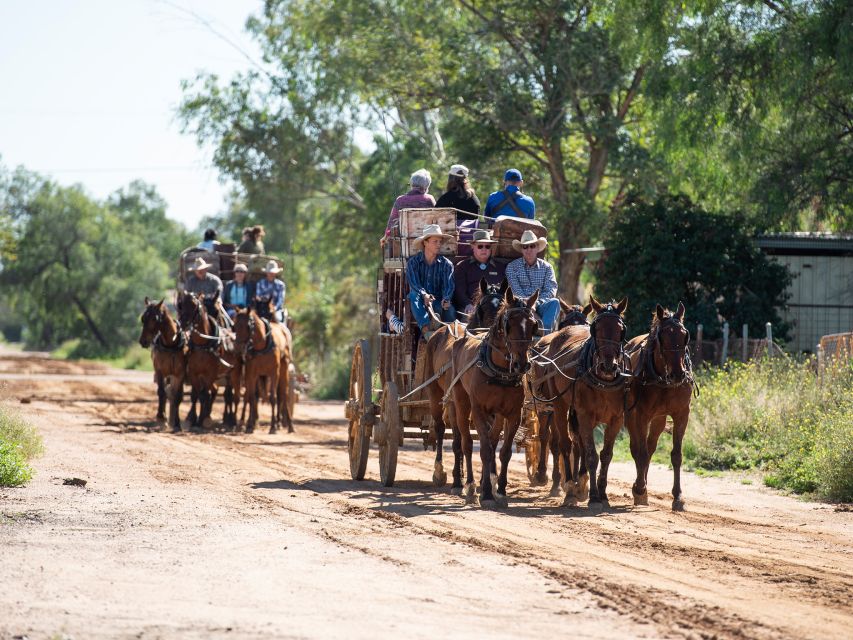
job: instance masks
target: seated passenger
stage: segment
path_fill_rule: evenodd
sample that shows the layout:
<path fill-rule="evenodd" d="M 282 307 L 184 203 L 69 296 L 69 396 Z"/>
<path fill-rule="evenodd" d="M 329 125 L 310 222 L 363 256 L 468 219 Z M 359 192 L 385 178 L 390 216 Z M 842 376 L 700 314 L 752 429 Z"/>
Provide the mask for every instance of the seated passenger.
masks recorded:
<path fill-rule="evenodd" d="M 427 193 L 431 184 L 431 177 L 429 172 L 423 168 L 410 175 L 410 189 L 407 193 L 397 197 L 391 210 L 384 235 L 380 240 L 380 245 L 384 247 L 387 239 L 393 229 L 398 226 L 400 211 L 405 208 L 431 208 L 435 206 L 435 200 L 433 196 Z"/>
<path fill-rule="evenodd" d="M 204 249 L 212 253 L 220 243 L 216 241 L 217 233 L 214 229 L 208 228 L 205 232 L 203 241 L 198 244 L 196 247 Z"/>
<path fill-rule="evenodd" d="M 469 169 L 463 165 L 455 164 L 450 169 L 446 192 L 440 196 L 436 203 L 435 207 L 451 207 L 467 213 L 457 215 L 457 220 L 477 220 L 480 212 L 480 202 L 470 184 L 468 178 Z"/>
<path fill-rule="evenodd" d="M 474 311 L 473 297 L 479 289 L 480 279 L 485 279 L 487 284 L 500 284 L 504 279 L 506 267 L 503 263 L 499 263 L 492 259 L 492 247 L 498 243 L 492 239 L 491 234 L 488 230 L 476 230 L 473 235 L 472 244 L 472 256 L 461 261 L 455 266 L 454 277 L 455 285 L 453 297 L 453 302 L 456 308 L 463 310 L 464 314 L 469 315 Z"/>
<path fill-rule="evenodd" d="M 220 309 L 221 297 L 223 289 L 223 284 L 219 277 L 207 272 L 212 265 L 206 262 L 203 257 L 198 256 L 188 269 L 192 273 L 186 280 L 184 288 L 186 292 L 197 294 L 204 294 L 204 303 L 209 316 L 223 325 Z"/>
<path fill-rule="evenodd" d="M 264 227 L 258 224 L 253 227 L 247 227 L 243 229 L 243 233 L 242 240 L 237 249 L 237 253 L 248 254 L 264 254 L 265 251 L 262 239 L 265 235 Z"/>
<path fill-rule="evenodd" d="M 547 240 L 536 236 L 531 230 L 525 230 L 520 240 L 512 240 L 513 247 L 523 253 L 522 257 L 510 262 L 506 269 L 506 277 L 514 295 L 523 298 L 528 298 L 538 290 L 539 294 L 535 309 L 537 315 L 541 318 L 546 334 L 555 331 L 561 307 L 556 296 L 557 284 L 552 266 L 544 260 L 538 258 L 537 254 L 547 245 Z"/>
<path fill-rule="evenodd" d="M 430 320 L 427 310 L 427 305 L 431 305 L 436 314 L 445 322 L 455 321 L 456 313 L 451 301 L 454 289 L 453 266 L 449 259 L 439 254 L 442 240 L 451 237 L 443 233 L 438 224 L 428 224 L 421 235 L 414 242 L 414 248 L 420 251 L 413 257 L 408 259 L 406 272 L 409 289 L 409 299 L 413 316 L 425 340 L 433 333 L 427 330 Z"/>
<path fill-rule="evenodd" d="M 284 320 L 285 283 L 281 280 L 277 279 L 276 275 L 282 271 L 275 260 L 269 260 L 263 270 L 265 277 L 256 284 L 255 291 L 255 295 L 259 298 L 271 298 L 275 309 L 275 320 L 283 324 Z"/>
<path fill-rule="evenodd" d="M 239 263 L 234 266 L 234 279 L 225 284 L 223 295 L 223 301 L 227 314 L 233 319 L 236 314 L 237 310 L 247 308 L 255 293 L 255 288 L 253 283 L 246 281 L 248 269 L 245 264 Z"/>
<path fill-rule="evenodd" d="M 485 209 L 485 216 L 493 218 L 503 215 L 534 219 L 535 215 L 535 203 L 532 198 L 522 193 L 523 181 L 521 173 L 516 169 L 510 169 L 505 172 L 503 190 L 494 192 L 489 196 Z"/>

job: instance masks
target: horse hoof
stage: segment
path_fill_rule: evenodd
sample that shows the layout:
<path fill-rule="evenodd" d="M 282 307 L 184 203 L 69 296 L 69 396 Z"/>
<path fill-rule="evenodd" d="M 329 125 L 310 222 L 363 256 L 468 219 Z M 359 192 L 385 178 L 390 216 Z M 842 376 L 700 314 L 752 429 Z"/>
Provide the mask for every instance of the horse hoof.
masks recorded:
<path fill-rule="evenodd" d="M 565 494 L 560 506 L 567 507 L 572 507 L 577 506 L 578 501 L 574 494 L 570 492 Z"/>
<path fill-rule="evenodd" d="M 187 419 L 182 421 L 179 428 L 181 428 L 181 426 L 184 430 L 188 430 L 192 428 L 192 424 L 189 419 Z"/>
<path fill-rule="evenodd" d="M 538 487 L 547 485 L 548 480 L 547 475 L 543 473 L 544 474 L 536 474 L 533 478 L 531 482 L 531 486 Z"/>
<path fill-rule="evenodd" d="M 487 510 L 495 510 L 498 508 L 498 504 L 496 500 L 492 499 L 480 499 L 479 504 L 480 508 Z"/>
<path fill-rule="evenodd" d="M 182 429 L 180 425 L 177 425 L 173 427 L 171 431 L 173 433 L 181 433 Z"/>
<path fill-rule="evenodd" d="M 269 432 L 267 432 L 271 435 L 276 434 L 278 430 L 276 427 L 270 427 Z"/>
<path fill-rule="evenodd" d="M 561 493 L 561 489 L 559 484 L 553 484 L 549 492 L 549 496 L 552 497 L 560 497 Z"/>
<path fill-rule="evenodd" d="M 246 427 L 245 432 L 247 434 L 252 434 L 254 431 L 254 427 Z"/>
<path fill-rule="evenodd" d="M 450 494 L 453 495 L 461 496 L 463 493 L 463 487 L 459 486 L 452 486 L 450 489 Z"/>
<path fill-rule="evenodd" d="M 641 494 L 633 493 L 634 506 L 648 506 L 649 502 L 648 501 L 648 494 L 646 490 Z"/>
<path fill-rule="evenodd" d="M 212 429 L 213 425 L 213 420 L 209 417 L 203 421 L 201 426 L 205 429 Z"/>
<path fill-rule="evenodd" d="M 435 487 L 442 487 L 446 484 L 447 476 L 446 472 L 435 470 L 433 476 L 433 483 Z"/>
<path fill-rule="evenodd" d="M 575 494 L 579 501 L 589 500 L 589 480 L 588 476 L 583 476 L 580 481 L 575 487 Z"/>
<path fill-rule="evenodd" d="M 290 434 L 295 433 L 294 427 L 290 426 L 288 428 L 288 433 Z"/>
<path fill-rule="evenodd" d="M 588 505 L 588 509 L 591 513 L 596 514 L 600 514 L 604 509 L 604 504 L 600 501 L 589 501 Z"/>
<path fill-rule="evenodd" d="M 680 511 L 678 512 L 684 511 L 685 507 L 685 501 L 679 498 L 673 500 L 672 505 L 672 510 L 675 511 Z"/>
<path fill-rule="evenodd" d="M 466 485 L 465 490 L 465 500 L 466 504 L 474 504 L 476 501 L 476 496 L 475 487 L 473 483 Z"/>
<path fill-rule="evenodd" d="M 508 508 L 508 501 L 507 496 L 496 492 L 494 495 L 496 505 L 500 508 Z"/>

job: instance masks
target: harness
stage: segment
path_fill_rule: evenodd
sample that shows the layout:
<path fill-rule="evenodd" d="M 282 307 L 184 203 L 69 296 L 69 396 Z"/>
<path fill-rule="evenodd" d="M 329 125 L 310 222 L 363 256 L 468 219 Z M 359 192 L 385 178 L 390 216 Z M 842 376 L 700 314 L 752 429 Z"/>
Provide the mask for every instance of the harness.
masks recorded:
<path fill-rule="evenodd" d="M 508 331 L 509 321 L 511 314 L 520 312 L 531 316 L 530 321 L 535 322 L 532 312 L 523 302 L 519 302 L 513 307 L 505 312 L 502 319 L 501 330 L 503 335 L 505 352 L 500 351 L 493 343 L 495 336 L 495 325 L 489 332 L 479 348 L 476 364 L 487 378 L 487 384 L 508 387 L 516 387 L 520 386 L 522 379 L 530 368 L 531 364 L 529 359 L 523 368 L 513 371 L 512 366 L 514 358 L 509 345 L 514 342 L 530 342 L 525 339 L 510 339 Z M 492 351 L 497 351 L 509 361 L 510 366 L 505 368 L 495 365 L 492 357 Z"/>
<path fill-rule="evenodd" d="M 659 323 L 651 334 L 642 342 L 640 357 L 633 374 L 642 386 L 654 386 L 662 388 L 675 388 L 688 384 L 694 388 L 694 395 L 699 396 L 699 389 L 693 374 L 692 364 L 688 349 L 690 338 L 689 332 L 680 320 L 674 317 L 668 317 Z M 668 372 L 662 376 L 655 369 L 654 361 L 655 343 L 662 353 L 673 352 L 683 354 L 685 372 L 681 379 L 676 380 L 670 377 Z M 665 349 L 660 338 L 660 330 L 667 326 L 674 326 L 684 330 L 687 334 L 687 339 L 682 347 L 671 349 Z"/>
<path fill-rule="evenodd" d="M 270 323 L 266 318 L 259 318 L 264 325 L 267 333 L 264 348 L 260 350 L 256 350 L 253 345 L 253 340 L 248 340 L 244 349 L 244 356 L 247 358 L 266 354 L 272 351 L 275 346 L 275 343 L 272 337 L 272 333 Z M 254 318 L 250 314 L 248 319 L 249 331 L 250 336 L 254 336 L 255 328 Z"/>
<path fill-rule="evenodd" d="M 163 343 L 162 338 L 162 332 L 158 332 L 152 342 L 152 347 L 157 351 L 172 353 L 183 351 L 186 345 L 186 339 L 184 334 L 178 330 L 175 334 L 175 339 L 177 340 L 177 344 L 170 346 Z"/>
<path fill-rule="evenodd" d="M 499 203 L 494 206 L 493 210 L 496 217 L 499 211 L 507 204 L 512 208 L 516 216 L 524 219 L 526 216 L 519 208 L 516 202 L 519 196 L 505 189 L 500 192 L 504 197 Z"/>

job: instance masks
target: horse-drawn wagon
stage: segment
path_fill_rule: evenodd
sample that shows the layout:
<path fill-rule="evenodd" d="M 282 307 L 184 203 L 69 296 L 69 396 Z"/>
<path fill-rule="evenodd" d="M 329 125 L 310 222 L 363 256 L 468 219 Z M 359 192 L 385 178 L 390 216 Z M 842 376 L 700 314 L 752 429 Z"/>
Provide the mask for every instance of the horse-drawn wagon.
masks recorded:
<path fill-rule="evenodd" d="M 392 230 L 383 250 L 383 262 L 377 278 L 376 300 L 381 327 L 376 338 L 358 340 L 353 352 L 348 399 L 344 408 L 349 424 L 348 445 L 351 477 L 361 481 L 365 475 L 371 439 L 378 447 L 381 483 L 392 487 L 395 479 L 398 449 L 406 439 L 421 441 L 424 449 L 437 446 L 427 387 L 437 376 L 425 376 L 425 345 L 411 312 L 408 300 L 409 289 L 406 277 L 407 260 L 417 254 L 415 241 L 427 225 L 437 224 L 448 237 L 442 243 L 440 253 L 455 262 L 470 255 L 469 238 L 471 228 L 457 222 L 459 211 L 449 208 L 405 209 L 400 212 L 399 227 Z M 520 238 L 524 229 L 534 228 L 539 236 L 547 235 L 547 230 L 537 222 L 512 218 L 496 220 L 493 231 L 496 244 L 494 259 L 505 263 L 518 255 L 512 248 L 512 241 Z M 531 454 L 537 451 L 535 412 L 525 410 L 525 421 L 515 442 L 519 448 L 532 443 Z M 404 329 L 400 334 L 392 331 L 385 319 L 387 309 L 403 322 Z M 537 460 L 528 461 L 528 468 L 535 471 Z M 375 371 L 371 354 L 376 350 Z M 438 486 L 445 480 L 433 477 Z"/>

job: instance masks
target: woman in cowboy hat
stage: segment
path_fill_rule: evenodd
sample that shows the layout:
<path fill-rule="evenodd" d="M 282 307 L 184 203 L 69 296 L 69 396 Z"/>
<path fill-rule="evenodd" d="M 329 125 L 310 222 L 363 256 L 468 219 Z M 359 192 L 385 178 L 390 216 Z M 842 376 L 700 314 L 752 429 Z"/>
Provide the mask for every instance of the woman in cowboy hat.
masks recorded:
<path fill-rule="evenodd" d="M 275 277 L 283 270 L 275 260 L 269 260 L 263 270 L 265 277 L 256 284 L 256 298 L 271 298 L 275 307 L 275 317 L 278 322 L 284 322 L 284 304 L 286 287 L 284 282 Z"/>
<path fill-rule="evenodd" d="M 442 241 L 451 237 L 443 232 L 438 224 L 429 224 L 424 229 L 422 235 L 415 239 L 414 248 L 420 252 L 408 260 L 406 273 L 410 291 L 409 296 L 412 313 L 425 340 L 431 334 L 427 329 L 430 320 L 427 311 L 427 305 L 431 305 L 436 313 L 446 322 L 455 321 L 456 313 L 451 301 L 454 290 L 453 265 L 446 257 L 439 255 Z"/>
<path fill-rule="evenodd" d="M 533 231 L 525 229 L 520 240 L 512 240 L 512 246 L 523 255 L 507 265 L 506 276 L 514 295 L 526 299 L 538 290 L 539 294 L 535 309 L 543 323 L 546 334 L 556 330 L 560 307 L 559 300 L 556 296 L 557 284 L 552 266 L 536 256 L 547 246 L 547 239 L 537 237 Z"/>
<path fill-rule="evenodd" d="M 234 279 L 225 284 L 223 295 L 223 302 L 227 313 L 233 319 L 238 309 L 246 308 L 255 295 L 254 284 L 246 281 L 248 270 L 247 266 L 242 263 L 237 263 L 234 268 Z"/>

